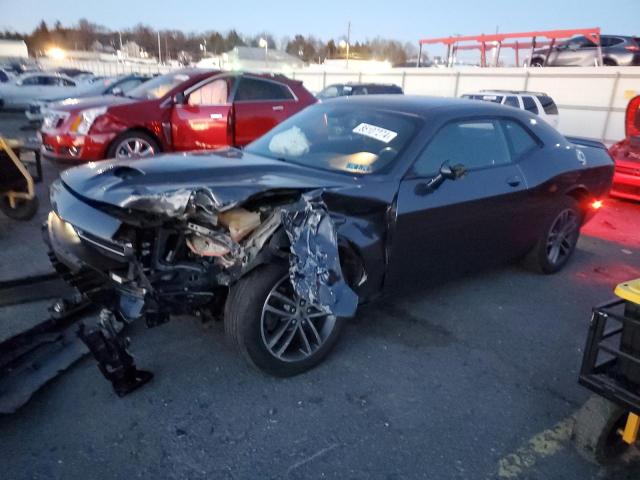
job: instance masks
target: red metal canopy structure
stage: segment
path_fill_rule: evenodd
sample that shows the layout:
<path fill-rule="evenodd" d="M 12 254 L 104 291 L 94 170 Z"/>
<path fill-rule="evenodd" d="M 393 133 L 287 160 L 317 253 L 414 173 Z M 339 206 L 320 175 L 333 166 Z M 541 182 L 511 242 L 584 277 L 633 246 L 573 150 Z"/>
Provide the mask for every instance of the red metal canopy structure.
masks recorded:
<path fill-rule="evenodd" d="M 420 66 L 423 45 L 436 44 L 442 44 L 447 46 L 447 66 L 451 66 L 456 52 L 462 50 L 479 49 L 481 54 L 480 67 L 487 67 L 486 53 L 488 49 L 498 48 L 494 59 L 494 66 L 498 65 L 499 56 L 502 48 L 510 48 L 515 50 L 516 63 L 519 67 L 519 50 L 524 49 L 530 49 L 530 54 L 527 60 L 527 66 L 529 66 L 535 49 L 544 46 L 549 46 L 544 62 L 544 66 L 548 62 L 549 56 L 557 40 L 567 39 L 577 35 L 582 35 L 593 42 L 598 47 L 598 63 L 602 66 L 602 56 L 600 38 L 600 28 L 582 28 L 578 29 L 536 31 L 513 33 L 505 33 L 485 34 L 469 36 L 460 36 L 426 39 L 419 40 L 419 52 L 417 66 Z M 518 39 L 531 39 L 520 43 Z M 540 37 L 549 41 L 537 41 Z M 515 42 L 504 43 L 508 40 L 515 40 Z M 467 42 L 475 42 L 470 44 L 460 45 Z"/>

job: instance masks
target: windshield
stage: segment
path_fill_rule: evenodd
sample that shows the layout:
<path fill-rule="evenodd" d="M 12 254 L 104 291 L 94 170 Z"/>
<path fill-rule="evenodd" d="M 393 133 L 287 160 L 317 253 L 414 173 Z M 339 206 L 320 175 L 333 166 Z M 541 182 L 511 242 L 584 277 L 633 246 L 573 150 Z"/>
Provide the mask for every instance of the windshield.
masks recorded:
<path fill-rule="evenodd" d="M 189 75 L 179 72 L 177 73 L 171 73 L 154 78 L 129 91 L 127 95 L 128 97 L 138 99 L 158 99 L 162 97 L 176 86 L 189 79 Z"/>
<path fill-rule="evenodd" d="M 284 161 L 320 169 L 340 171 L 359 174 L 368 174 L 377 172 L 393 162 L 400 152 L 411 140 L 417 130 L 419 119 L 408 115 L 374 108 L 355 107 L 349 104 L 339 103 L 338 105 L 322 104 L 309 107 L 281 124 L 245 148 L 248 152 Z"/>

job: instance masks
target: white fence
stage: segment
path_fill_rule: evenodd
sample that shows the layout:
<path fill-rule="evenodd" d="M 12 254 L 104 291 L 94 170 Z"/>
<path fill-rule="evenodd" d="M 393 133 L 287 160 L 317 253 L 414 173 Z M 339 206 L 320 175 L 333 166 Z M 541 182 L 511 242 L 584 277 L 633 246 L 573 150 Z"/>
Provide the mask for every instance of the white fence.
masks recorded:
<path fill-rule="evenodd" d="M 470 68 L 442 69 L 432 68 L 392 69 L 386 72 L 372 73 L 345 71 L 321 71 L 309 69 L 285 72 L 289 76 L 302 81 L 309 90 L 316 92 L 333 83 L 350 82 L 367 82 L 394 83 L 402 86 L 406 94 L 459 97 L 462 93 L 486 89 L 526 90 L 544 92 L 552 96 L 558 105 L 560 114 L 559 129 L 563 134 L 597 139 L 609 144 L 624 138 L 624 114 L 629 99 L 640 93 L 640 67 L 580 67 L 576 68 Z M 97 74 L 114 75 L 134 72 L 152 74 L 169 72 L 173 67 L 154 64 L 119 63 L 76 61 L 66 60 L 63 65 L 89 70 Z M 48 67 L 63 66 L 59 63 L 41 62 Z"/>
<path fill-rule="evenodd" d="M 142 63 L 130 62 L 125 63 L 113 61 L 114 62 L 98 61 L 74 60 L 68 59 L 62 60 L 57 60 L 45 58 L 41 58 L 37 61 L 44 69 L 54 69 L 63 67 L 68 68 L 76 68 L 92 72 L 97 75 L 112 76 L 136 73 L 150 75 L 166 73 L 175 69 L 176 67 L 161 65 L 154 62 L 146 62 Z"/>
<path fill-rule="evenodd" d="M 313 91 L 318 91 L 330 84 L 350 81 L 361 82 L 393 83 L 402 86 L 406 94 L 458 97 L 464 93 L 487 89 L 524 90 L 544 92 L 552 96 L 558 105 L 560 117 L 559 129 L 563 134 L 593 138 L 610 144 L 624 138 L 624 116 L 629 99 L 640 93 L 640 67 L 587 67 L 583 68 L 536 68 L 532 69 L 498 68 L 436 69 L 432 68 L 410 69 L 395 69 L 385 73 L 328 72 L 294 71 L 289 75 L 303 81 L 306 87 Z"/>

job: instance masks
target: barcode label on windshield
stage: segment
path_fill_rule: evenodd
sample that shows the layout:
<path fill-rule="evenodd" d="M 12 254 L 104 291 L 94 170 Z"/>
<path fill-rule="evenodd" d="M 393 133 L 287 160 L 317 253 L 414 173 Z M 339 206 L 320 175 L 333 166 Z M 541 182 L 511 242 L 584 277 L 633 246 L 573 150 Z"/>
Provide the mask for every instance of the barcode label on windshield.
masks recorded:
<path fill-rule="evenodd" d="M 353 132 L 359 134 L 375 139 L 384 143 L 388 143 L 394 139 L 397 135 L 397 132 L 396 132 L 380 127 L 366 123 L 362 123 L 353 129 Z"/>

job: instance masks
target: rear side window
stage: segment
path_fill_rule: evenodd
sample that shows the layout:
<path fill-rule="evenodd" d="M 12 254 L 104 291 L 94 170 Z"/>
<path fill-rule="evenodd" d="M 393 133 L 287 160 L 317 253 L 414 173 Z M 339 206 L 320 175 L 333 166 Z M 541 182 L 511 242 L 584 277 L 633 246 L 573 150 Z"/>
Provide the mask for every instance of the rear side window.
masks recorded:
<path fill-rule="evenodd" d="M 0 70 L 0 82 L 7 82 L 9 79 L 8 75 L 3 71 Z"/>
<path fill-rule="evenodd" d="M 235 99 L 237 101 L 266 101 L 291 100 L 293 97 L 290 91 L 286 86 L 276 82 L 267 81 L 251 78 L 242 78 Z"/>
<path fill-rule="evenodd" d="M 538 144 L 534 138 L 521 125 L 514 121 L 510 120 L 504 120 L 502 121 L 510 150 L 512 159 L 516 161 L 524 155 L 538 146 Z"/>
<path fill-rule="evenodd" d="M 557 115 L 558 111 L 557 107 L 553 99 L 548 96 L 537 96 L 538 99 L 544 110 L 547 115 Z"/>
<path fill-rule="evenodd" d="M 602 47 L 610 47 L 624 43 L 624 39 L 617 37 L 611 37 L 601 36 L 600 42 Z"/>
<path fill-rule="evenodd" d="M 503 104 L 509 106 L 520 109 L 520 105 L 517 97 L 513 96 L 507 96 Z"/>
<path fill-rule="evenodd" d="M 523 101 L 524 109 L 532 113 L 537 114 L 539 113 L 538 107 L 532 97 L 528 96 L 523 96 L 522 99 Z"/>

